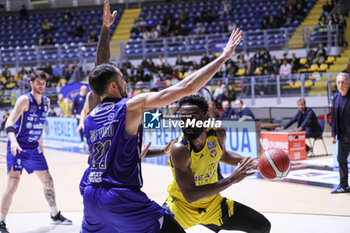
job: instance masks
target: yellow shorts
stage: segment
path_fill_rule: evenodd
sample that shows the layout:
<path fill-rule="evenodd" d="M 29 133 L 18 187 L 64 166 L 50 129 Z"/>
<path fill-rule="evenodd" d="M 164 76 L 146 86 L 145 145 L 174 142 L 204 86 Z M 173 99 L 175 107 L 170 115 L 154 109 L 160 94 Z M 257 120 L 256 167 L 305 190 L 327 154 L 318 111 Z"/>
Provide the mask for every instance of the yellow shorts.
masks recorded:
<path fill-rule="evenodd" d="M 169 196 L 165 202 L 171 213 L 173 213 L 176 221 L 185 229 L 189 228 L 198 224 L 207 225 L 211 224 L 219 226 L 223 225 L 223 218 L 232 216 L 234 212 L 234 201 L 224 198 L 217 194 L 213 201 L 207 205 L 199 208 L 186 202 L 180 200 Z"/>

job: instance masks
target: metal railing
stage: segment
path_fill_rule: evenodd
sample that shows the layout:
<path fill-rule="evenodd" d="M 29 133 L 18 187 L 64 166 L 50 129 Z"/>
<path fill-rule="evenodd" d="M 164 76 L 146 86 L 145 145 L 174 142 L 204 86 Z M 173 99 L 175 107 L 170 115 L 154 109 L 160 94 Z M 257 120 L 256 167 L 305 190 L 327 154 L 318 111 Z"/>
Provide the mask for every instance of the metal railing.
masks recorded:
<path fill-rule="evenodd" d="M 203 52 L 210 53 L 213 51 L 220 52 L 224 46 L 229 36 L 228 32 L 225 34 L 219 34 L 197 35 L 163 38 L 144 40 L 138 39 L 120 42 L 121 60 L 125 57 L 135 58 L 143 56 L 149 56 L 149 57 L 161 55 L 165 57 L 172 56 L 179 54 L 198 54 Z M 314 28 L 306 27 L 300 32 L 294 32 L 295 28 L 286 28 L 266 30 L 257 30 L 244 32 L 244 38 L 238 47 L 237 51 L 243 50 L 244 51 L 255 50 L 261 48 L 266 48 L 269 50 L 288 50 L 297 45 L 306 48 L 310 46 L 314 47 L 319 43 L 323 43 L 327 45 L 327 52 L 329 53 L 331 46 L 338 46 L 338 29 L 329 27 L 327 33 L 318 33 Z M 38 46 L 34 45 L 30 46 L 18 47 L 0 48 L 0 67 L 5 65 L 18 67 L 21 65 L 35 65 L 39 62 L 62 62 L 66 60 L 79 60 L 81 64 L 86 64 L 93 63 L 96 55 L 96 51 L 97 43 L 71 43 L 69 44 L 58 44 L 51 46 Z M 303 39 L 296 44 L 290 44 L 289 39 L 293 33 L 297 33 L 297 38 L 299 37 Z M 111 43 L 111 49 L 114 51 L 118 43 Z"/>

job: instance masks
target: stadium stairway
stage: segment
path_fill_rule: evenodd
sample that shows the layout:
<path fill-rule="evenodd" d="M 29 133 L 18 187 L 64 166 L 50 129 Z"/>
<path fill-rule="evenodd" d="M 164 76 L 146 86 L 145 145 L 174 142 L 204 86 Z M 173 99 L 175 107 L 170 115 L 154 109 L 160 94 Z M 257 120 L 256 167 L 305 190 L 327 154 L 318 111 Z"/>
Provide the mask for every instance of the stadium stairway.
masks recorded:
<path fill-rule="evenodd" d="M 302 33 L 304 29 L 305 31 L 305 27 L 311 27 L 310 30 L 313 30 L 318 24 L 319 17 L 321 16 L 322 9 L 323 5 L 325 5 L 327 1 L 328 0 L 319 0 L 310 11 L 309 13 L 304 20 L 298 27 L 293 34 L 289 41 L 289 47 L 290 49 L 294 49 L 303 48 L 304 43 Z"/>
<path fill-rule="evenodd" d="M 130 38 L 131 32 L 132 22 L 133 24 L 134 20 L 138 18 L 141 12 L 140 8 L 136 9 L 126 9 L 123 13 L 122 17 L 111 39 L 111 58 L 114 59 L 119 56 L 120 56 L 120 41 L 126 41 Z"/>

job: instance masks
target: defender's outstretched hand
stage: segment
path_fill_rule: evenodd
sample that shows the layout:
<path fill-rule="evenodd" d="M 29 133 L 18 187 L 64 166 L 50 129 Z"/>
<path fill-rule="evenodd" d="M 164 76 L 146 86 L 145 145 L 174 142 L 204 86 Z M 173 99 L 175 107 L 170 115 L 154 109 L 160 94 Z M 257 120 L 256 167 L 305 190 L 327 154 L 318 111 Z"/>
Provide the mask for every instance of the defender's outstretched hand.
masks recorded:
<path fill-rule="evenodd" d="M 113 12 L 111 15 L 110 9 L 110 5 L 109 0 L 105 0 L 104 4 L 103 13 L 103 25 L 107 27 L 110 27 L 113 23 L 116 17 L 117 13 L 117 11 L 113 11 Z"/>
<path fill-rule="evenodd" d="M 226 60 L 230 59 L 233 54 L 233 53 L 235 49 L 238 45 L 242 39 L 242 29 L 241 31 L 238 27 L 237 29 L 233 31 L 221 55 L 225 60 Z"/>

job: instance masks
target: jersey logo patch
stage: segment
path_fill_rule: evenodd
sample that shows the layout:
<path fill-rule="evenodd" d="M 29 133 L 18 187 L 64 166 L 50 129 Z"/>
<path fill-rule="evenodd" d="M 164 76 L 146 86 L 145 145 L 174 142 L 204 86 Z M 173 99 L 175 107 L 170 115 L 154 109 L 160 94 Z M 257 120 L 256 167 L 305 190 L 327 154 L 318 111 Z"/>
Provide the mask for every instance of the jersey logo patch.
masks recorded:
<path fill-rule="evenodd" d="M 209 141 L 207 144 L 208 149 L 211 150 L 217 147 L 217 145 L 216 140 L 211 140 L 213 141 Z"/>
<path fill-rule="evenodd" d="M 210 151 L 210 156 L 214 158 L 217 154 L 217 151 L 215 149 Z"/>

